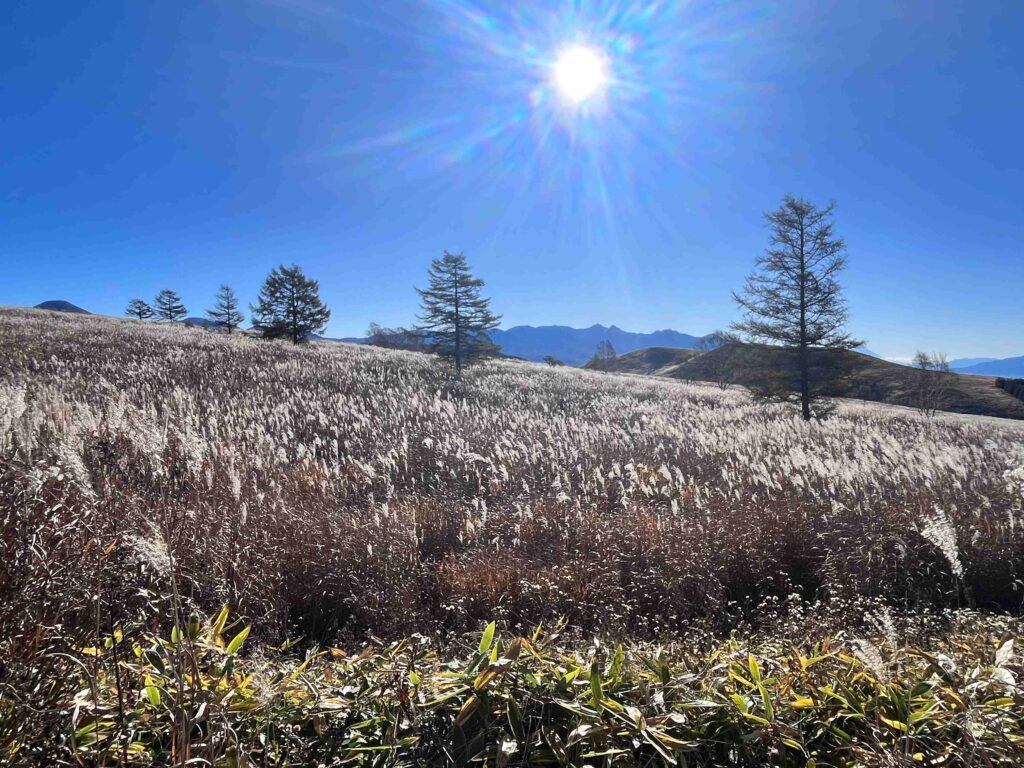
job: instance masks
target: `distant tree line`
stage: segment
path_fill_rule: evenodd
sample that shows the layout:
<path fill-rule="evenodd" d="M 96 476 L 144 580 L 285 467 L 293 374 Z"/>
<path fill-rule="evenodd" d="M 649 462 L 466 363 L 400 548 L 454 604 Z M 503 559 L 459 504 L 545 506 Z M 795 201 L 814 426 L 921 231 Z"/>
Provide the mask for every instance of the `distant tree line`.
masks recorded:
<path fill-rule="evenodd" d="M 256 305 L 250 305 L 252 328 L 266 338 L 287 338 L 296 344 L 306 341 L 312 335 L 323 331 L 330 317 L 330 312 L 320 299 L 318 282 L 307 277 L 299 266 L 286 267 L 282 265 L 271 271 L 260 290 Z M 140 321 L 154 319 L 174 323 L 179 322 L 189 314 L 180 296 L 172 289 L 163 289 L 155 297 L 152 306 L 140 298 L 133 298 L 126 307 L 125 314 Z M 204 312 L 211 325 L 230 334 L 241 327 L 246 318 L 239 306 L 239 300 L 230 285 L 222 284 L 214 298 L 214 306 Z"/>
<path fill-rule="evenodd" d="M 490 310 L 490 300 L 480 294 L 485 281 L 473 275 L 464 255 L 447 253 L 430 263 L 427 288 L 416 289 L 421 301 L 420 324 L 414 328 L 385 328 L 371 322 L 365 342 L 380 347 L 432 352 L 449 361 L 458 377 L 466 366 L 499 353 L 499 347 L 491 340 L 489 332 L 498 326 L 501 317 Z M 256 302 L 249 307 L 252 330 L 267 339 L 287 339 L 298 345 L 324 331 L 332 315 L 319 296 L 319 282 L 307 277 L 299 266 L 280 266 L 270 272 L 259 291 Z M 124 314 L 141 322 L 154 319 L 172 323 L 178 323 L 189 314 L 180 296 L 170 288 L 159 291 L 151 304 L 134 297 L 127 306 Z M 221 284 L 212 307 L 204 312 L 211 327 L 233 333 L 246 321 L 231 285 Z"/>

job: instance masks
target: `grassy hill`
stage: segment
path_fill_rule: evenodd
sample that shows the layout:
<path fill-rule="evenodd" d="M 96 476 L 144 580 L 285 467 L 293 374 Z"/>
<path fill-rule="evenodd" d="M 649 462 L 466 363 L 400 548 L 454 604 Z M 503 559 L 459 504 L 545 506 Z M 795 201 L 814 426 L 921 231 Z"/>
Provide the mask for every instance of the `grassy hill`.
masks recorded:
<path fill-rule="evenodd" d="M 582 367 L 589 369 L 625 373 L 633 373 L 651 375 L 670 375 L 677 366 L 699 354 L 696 350 L 665 347 L 651 347 L 623 354 L 598 364 L 589 362 Z"/>
<path fill-rule="evenodd" d="M 607 362 L 607 369 L 618 372 L 661 376 L 684 380 L 735 384 L 755 388 L 773 379 L 795 391 L 798 384 L 796 351 L 778 347 L 753 344 L 729 344 L 705 353 L 659 348 L 636 351 Z M 819 380 L 832 380 L 827 393 L 835 397 L 846 397 L 912 407 L 916 404 L 918 372 L 914 369 L 853 351 L 841 352 L 814 350 L 812 354 L 812 376 Z M 948 374 L 943 410 L 969 414 L 1024 419 L 1024 402 L 995 386 L 995 376 Z"/>

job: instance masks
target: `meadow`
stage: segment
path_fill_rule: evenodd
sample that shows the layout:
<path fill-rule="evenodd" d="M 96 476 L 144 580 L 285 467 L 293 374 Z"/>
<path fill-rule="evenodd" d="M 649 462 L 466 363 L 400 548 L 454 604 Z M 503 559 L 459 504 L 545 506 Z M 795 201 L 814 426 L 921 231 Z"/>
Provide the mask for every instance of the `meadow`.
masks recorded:
<path fill-rule="evenodd" d="M 475 366 L 458 382 L 430 355 L 329 343 L 296 346 L 187 328 L 21 310 L 0 311 L 0 562 L 0 751 L 11 764 L 202 765 L 1013 765 L 1021 759 L 1021 665 L 1013 650 L 1024 586 L 1024 427 L 1010 422 L 920 417 L 847 402 L 828 421 L 804 423 L 783 407 L 755 404 L 743 390 L 501 361 Z"/>

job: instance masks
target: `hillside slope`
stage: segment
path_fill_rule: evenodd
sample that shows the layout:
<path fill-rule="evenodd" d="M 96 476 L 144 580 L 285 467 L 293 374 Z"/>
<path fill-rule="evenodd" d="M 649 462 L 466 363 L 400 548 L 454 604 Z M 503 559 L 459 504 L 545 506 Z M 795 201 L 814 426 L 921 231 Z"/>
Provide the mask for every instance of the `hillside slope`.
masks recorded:
<path fill-rule="evenodd" d="M 650 347 L 623 354 L 602 363 L 588 362 L 581 367 L 586 369 L 650 375 L 671 376 L 673 371 L 681 364 L 700 354 L 697 350 L 668 347 Z"/>
<path fill-rule="evenodd" d="M 796 351 L 766 345 L 730 344 L 705 353 L 690 353 L 664 365 L 652 366 L 649 360 L 662 358 L 663 350 L 644 350 L 621 356 L 610 362 L 610 371 L 663 376 L 682 380 L 705 381 L 757 387 L 773 379 L 794 390 L 798 387 Z M 812 376 L 821 379 L 833 379 L 828 395 L 914 407 L 918 373 L 914 369 L 855 352 L 835 352 L 815 349 L 812 353 Z M 949 378 L 944 410 L 961 413 L 1024 419 L 1024 403 L 995 386 L 995 377 L 952 373 Z"/>

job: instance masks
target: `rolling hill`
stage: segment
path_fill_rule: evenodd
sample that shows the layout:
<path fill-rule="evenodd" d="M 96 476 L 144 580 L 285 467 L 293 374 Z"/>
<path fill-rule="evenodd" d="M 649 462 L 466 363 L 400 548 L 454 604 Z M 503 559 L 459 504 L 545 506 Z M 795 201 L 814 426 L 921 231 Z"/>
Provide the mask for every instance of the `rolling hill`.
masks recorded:
<path fill-rule="evenodd" d="M 765 345 L 733 343 L 705 353 L 682 350 L 648 349 L 622 355 L 608 362 L 607 370 L 680 379 L 757 387 L 771 380 L 794 390 L 798 387 L 796 351 Z M 845 397 L 913 407 L 919 374 L 914 369 L 856 352 L 837 352 L 815 349 L 812 353 L 812 375 L 819 378 L 832 378 L 834 382 L 827 394 L 836 397 Z M 1024 419 L 1024 402 L 996 387 L 994 377 L 950 373 L 943 410 L 969 414 Z M 585 367 L 597 368 L 589 362 Z"/>
<path fill-rule="evenodd" d="M 65 300 L 49 300 L 40 303 L 34 306 L 35 309 L 39 309 L 71 313 L 84 314 L 91 314 L 90 312 Z"/>
<path fill-rule="evenodd" d="M 661 376 L 672 376 L 676 367 L 700 354 L 697 350 L 675 348 L 669 347 L 651 347 L 623 354 L 599 364 L 589 362 L 581 366 L 588 369 Z"/>

